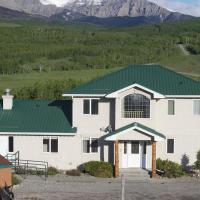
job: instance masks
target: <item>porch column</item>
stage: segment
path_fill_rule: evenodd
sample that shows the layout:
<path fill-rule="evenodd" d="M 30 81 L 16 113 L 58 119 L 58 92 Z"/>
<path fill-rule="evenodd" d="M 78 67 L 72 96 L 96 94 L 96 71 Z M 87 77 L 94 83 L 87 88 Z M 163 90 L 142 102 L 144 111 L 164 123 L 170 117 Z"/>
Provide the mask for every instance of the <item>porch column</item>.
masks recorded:
<path fill-rule="evenodd" d="M 154 141 L 152 141 L 152 178 L 156 177 L 156 142 Z"/>
<path fill-rule="evenodd" d="M 117 177 L 119 176 L 119 142 L 117 139 L 114 143 L 115 155 L 115 175 L 114 173 L 115 177 Z"/>

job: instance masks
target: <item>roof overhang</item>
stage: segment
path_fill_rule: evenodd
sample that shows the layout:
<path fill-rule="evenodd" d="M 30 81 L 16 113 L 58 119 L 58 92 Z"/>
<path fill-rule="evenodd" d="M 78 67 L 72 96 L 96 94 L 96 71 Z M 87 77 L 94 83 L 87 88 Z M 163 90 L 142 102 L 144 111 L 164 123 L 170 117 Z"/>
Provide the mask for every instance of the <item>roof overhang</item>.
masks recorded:
<path fill-rule="evenodd" d="M 24 136 L 74 136 L 77 134 L 75 133 L 57 133 L 41 132 L 0 132 L 0 135 L 9 135 Z"/>
<path fill-rule="evenodd" d="M 150 89 L 139 84 L 136 83 L 131 85 L 116 91 L 105 96 L 108 98 L 114 98 L 118 97 L 118 95 L 122 92 L 123 92 L 132 88 L 138 88 L 152 94 L 155 99 L 161 99 L 166 97 L 164 95 Z"/>
<path fill-rule="evenodd" d="M 71 98 L 76 97 L 104 97 L 107 95 L 105 94 L 62 94 L 63 97 L 73 97 Z"/>
<path fill-rule="evenodd" d="M 166 98 L 186 98 L 191 99 L 198 98 L 196 99 L 200 98 L 200 95 L 166 95 Z"/>
<path fill-rule="evenodd" d="M 165 136 L 159 133 L 152 129 L 147 128 L 149 127 L 142 126 L 138 123 L 133 123 L 132 126 L 128 125 L 130 127 L 126 128 L 121 128 L 124 130 L 120 131 L 120 129 L 113 132 L 109 134 L 108 135 L 105 140 L 109 141 L 113 141 L 118 140 L 119 136 L 120 136 L 132 130 L 133 130 L 144 133 L 145 134 L 149 136 L 149 137 L 153 137 L 154 141 L 163 141 L 167 138 Z"/>

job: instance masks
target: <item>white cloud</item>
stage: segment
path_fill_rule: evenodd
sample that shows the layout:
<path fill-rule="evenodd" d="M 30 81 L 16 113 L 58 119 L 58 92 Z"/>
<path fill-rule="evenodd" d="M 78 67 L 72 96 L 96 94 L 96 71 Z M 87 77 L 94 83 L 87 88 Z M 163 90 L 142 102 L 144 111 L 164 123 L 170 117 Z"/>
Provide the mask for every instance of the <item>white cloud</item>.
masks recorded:
<path fill-rule="evenodd" d="M 200 0 L 196 0 L 192 2 L 192 1 L 189 3 L 184 2 L 180 0 L 148 0 L 155 3 L 163 7 L 173 11 L 180 12 L 182 13 L 200 17 Z"/>

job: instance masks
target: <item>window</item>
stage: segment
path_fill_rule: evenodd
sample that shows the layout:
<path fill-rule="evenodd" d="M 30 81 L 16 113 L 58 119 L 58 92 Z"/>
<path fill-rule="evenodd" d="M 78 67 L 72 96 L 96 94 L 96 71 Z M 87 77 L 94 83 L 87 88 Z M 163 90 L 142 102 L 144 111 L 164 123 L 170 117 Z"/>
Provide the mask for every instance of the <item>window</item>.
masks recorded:
<path fill-rule="evenodd" d="M 43 152 L 48 152 L 57 153 L 58 151 L 58 139 L 56 138 L 44 138 L 43 141 Z"/>
<path fill-rule="evenodd" d="M 146 155 L 146 151 L 147 143 L 148 142 L 144 141 L 143 152 L 144 155 Z"/>
<path fill-rule="evenodd" d="M 83 153 L 98 153 L 98 139 L 96 138 L 85 138 L 87 139 L 83 139 Z"/>
<path fill-rule="evenodd" d="M 193 111 L 194 115 L 200 115 L 200 100 L 194 100 Z"/>
<path fill-rule="evenodd" d="M 127 142 L 124 142 L 124 154 L 127 154 Z"/>
<path fill-rule="evenodd" d="M 139 94 L 132 94 L 125 97 L 124 98 L 124 104 L 123 117 L 126 118 L 149 118 L 150 116 L 150 99 L 149 99 L 143 95 Z"/>
<path fill-rule="evenodd" d="M 174 139 L 167 139 L 167 153 L 169 154 L 173 154 L 174 152 Z"/>
<path fill-rule="evenodd" d="M 13 136 L 9 136 L 8 141 L 9 145 L 8 143 L 9 151 L 10 152 L 14 152 L 14 140 Z"/>
<path fill-rule="evenodd" d="M 43 152 L 49 152 L 49 139 L 43 139 Z"/>
<path fill-rule="evenodd" d="M 131 153 L 134 154 L 139 154 L 139 142 L 131 142 Z"/>
<path fill-rule="evenodd" d="M 168 100 L 168 115 L 174 115 L 175 113 L 175 101 L 173 100 Z"/>
<path fill-rule="evenodd" d="M 90 100 L 84 100 L 83 103 L 83 113 L 86 114 L 90 114 Z"/>
<path fill-rule="evenodd" d="M 90 140 L 88 139 L 84 139 L 83 142 L 83 153 L 90 153 Z"/>
<path fill-rule="evenodd" d="M 94 99 L 92 99 L 91 102 L 91 114 L 93 115 L 97 115 L 98 113 L 98 100 Z"/>
<path fill-rule="evenodd" d="M 51 152 L 58 152 L 58 139 L 51 139 Z"/>
<path fill-rule="evenodd" d="M 83 102 L 83 113 L 85 114 L 98 115 L 98 101 L 99 103 L 98 99 L 84 99 Z"/>
<path fill-rule="evenodd" d="M 97 153 L 98 151 L 98 139 L 94 138 L 96 139 L 92 138 L 94 139 L 91 139 L 91 152 L 93 153 Z"/>

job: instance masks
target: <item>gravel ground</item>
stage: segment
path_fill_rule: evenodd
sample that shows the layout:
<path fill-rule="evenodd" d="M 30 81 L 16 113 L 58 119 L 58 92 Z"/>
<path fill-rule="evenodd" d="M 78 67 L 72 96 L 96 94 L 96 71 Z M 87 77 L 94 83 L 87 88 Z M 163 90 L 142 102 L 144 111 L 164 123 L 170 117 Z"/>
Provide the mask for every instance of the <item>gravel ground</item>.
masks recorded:
<path fill-rule="evenodd" d="M 26 177 L 20 185 L 15 187 L 14 191 L 16 199 L 47 200 L 45 199 L 54 200 L 120 200 L 121 194 L 121 179 L 103 179 L 85 176 L 77 177 L 69 177 L 58 175 L 60 176 L 50 177 L 45 182 L 42 178 L 34 176 L 30 176 Z M 200 179 L 187 177 L 176 179 L 157 179 L 136 181 L 132 180 L 127 180 L 125 189 L 126 193 L 126 200 L 191 200 L 200 200 Z"/>

